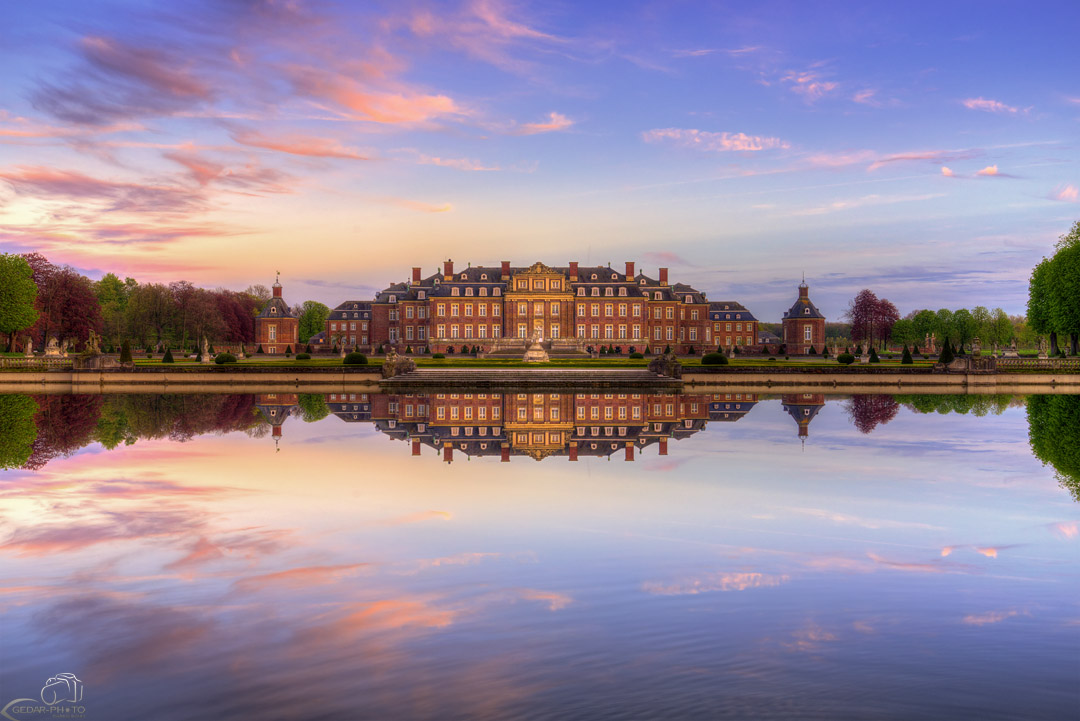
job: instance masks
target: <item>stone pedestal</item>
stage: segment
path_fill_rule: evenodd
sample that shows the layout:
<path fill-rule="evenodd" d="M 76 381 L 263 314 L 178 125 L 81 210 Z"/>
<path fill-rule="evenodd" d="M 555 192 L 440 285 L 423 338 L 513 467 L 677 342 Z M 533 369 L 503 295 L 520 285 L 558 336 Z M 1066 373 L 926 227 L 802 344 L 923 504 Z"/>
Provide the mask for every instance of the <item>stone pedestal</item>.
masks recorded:
<path fill-rule="evenodd" d="M 550 360 L 549 355 L 538 340 L 534 340 L 533 342 L 524 354 L 523 361 L 528 363 L 537 362 L 547 362 Z"/>

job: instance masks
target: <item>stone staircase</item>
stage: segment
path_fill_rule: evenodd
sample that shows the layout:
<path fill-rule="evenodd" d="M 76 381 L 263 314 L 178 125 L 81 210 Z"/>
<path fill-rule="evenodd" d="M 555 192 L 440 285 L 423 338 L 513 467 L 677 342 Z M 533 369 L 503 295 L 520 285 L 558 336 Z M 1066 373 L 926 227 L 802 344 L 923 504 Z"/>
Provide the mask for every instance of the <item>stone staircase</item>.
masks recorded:
<path fill-rule="evenodd" d="M 578 341 L 570 339 L 551 339 L 541 342 L 542 348 L 547 352 L 550 359 L 580 359 L 591 357 L 584 350 Z M 502 338 L 495 342 L 490 351 L 484 354 L 484 358 L 521 360 L 530 344 L 529 340 L 516 338 Z"/>
<path fill-rule="evenodd" d="M 398 391 L 409 388 L 477 388 L 548 388 L 552 389 L 581 388 L 656 388 L 675 389 L 682 387 L 682 380 L 662 376 L 644 369 L 548 369 L 544 368 L 528 369 L 448 368 L 422 368 L 383 381 L 381 385 Z"/>

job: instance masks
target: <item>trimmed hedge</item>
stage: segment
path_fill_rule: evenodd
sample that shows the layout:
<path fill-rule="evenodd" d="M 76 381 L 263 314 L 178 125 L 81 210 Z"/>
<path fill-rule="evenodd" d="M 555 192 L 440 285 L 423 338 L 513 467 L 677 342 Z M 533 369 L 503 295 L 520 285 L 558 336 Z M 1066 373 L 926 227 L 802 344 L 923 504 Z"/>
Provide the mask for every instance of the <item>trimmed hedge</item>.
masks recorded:
<path fill-rule="evenodd" d="M 837 356 L 837 362 L 844 365 L 849 365 L 855 361 L 855 356 L 849 353 L 842 353 Z"/>
<path fill-rule="evenodd" d="M 445 354 L 441 353 L 435 353 L 431 355 L 431 358 L 437 360 L 445 359 L 446 358 Z"/>
<path fill-rule="evenodd" d="M 643 353 L 637 352 L 633 352 L 629 354 L 628 358 L 631 359 L 643 359 L 644 357 Z"/>
<path fill-rule="evenodd" d="M 707 354 L 702 358 L 701 363 L 703 365 L 727 365 L 729 362 L 727 357 L 722 353 L 713 352 Z"/>
<path fill-rule="evenodd" d="M 295 357 L 296 360 L 310 360 L 312 356 L 308 353 L 298 353 Z"/>
<path fill-rule="evenodd" d="M 364 354 L 356 352 L 348 353 L 343 360 L 343 365 L 368 365 L 368 358 Z"/>
<path fill-rule="evenodd" d="M 229 363 L 236 363 L 237 361 L 236 357 L 232 354 L 228 353 L 220 353 L 215 357 L 214 362 L 219 365 Z"/>

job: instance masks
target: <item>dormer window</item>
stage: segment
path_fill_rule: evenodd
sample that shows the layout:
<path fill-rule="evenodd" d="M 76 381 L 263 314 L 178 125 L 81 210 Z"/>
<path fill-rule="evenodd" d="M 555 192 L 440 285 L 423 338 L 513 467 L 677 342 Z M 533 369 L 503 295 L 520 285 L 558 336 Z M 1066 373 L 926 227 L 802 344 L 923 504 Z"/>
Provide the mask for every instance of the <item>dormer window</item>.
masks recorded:
<path fill-rule="evenodd" d="M 611 278 L 612 280 L 616 280 L 617 276 L 614 274 L 612 274 Z"/>
<path fill-rule="evenodd" d="M 488 289 L 482 286 L 479 290 L 479 295 L 482 296 L 487 296 L 488 294 Z"/>
<path fill-rule="evenodd" d="M 613 289 L 609 287 L 605 289 L 605 296 L 609 296 L 607 297 L 613 296 Z"/>
<path fill-rule="evenodd" d="M 580 296 L 584 296 L 585 294 L 585 288 L 581 287 L 580 286 L 577 290 L 577 295 Z"/>
<path fill-rule="evenodd" d="M 473 296 L 475 290 L 471 287 L 467 287 L 465 291 L 465 295 L 468 296 Z"/>
<path fill-rule="evenodd" d="M 624 297 L 627 295 L 626 289 L 625 287 L 621 287 L 620 286 L 618 295 Z"/>
<path fill-rule="evenodd" d="M 692 296 L 687 294 L 684 298 L 684 302 L 687 303 L 691 303 L 692 301 Z"/>
<path fill-rule="evenodd" d="M 736 314 L 736 320 L 742 319 L 741 318 L 741 314 Z"/>
<path fill-rule="evenodd" d="M 661 292 L 658 291 L 654 293 L 654 299 L 658 301 L 661 300 Z"/>
<path fill-rule="evenodd" d="M 388 301 L 390 303 L 396 303 L 397 301 L 396 295 L 390 295 Z"/>
<path fill-rule="evenodd" d="M 484 281 L 488 280 L 488 275 L 485 273 L 480 275 L 480 280 Z"/>
<path fill-rule="evenodd" d="M 646 284 L 646 280 L 645 278 L 641 278 L 639 282 L 640 282 L 641 285 L 645 285 Z"/>
<path fill-rule="evenodd" d="M 451 295 L 454 296 L 459 296 L 461 290 L 457 287 L 452 287 L 451 291 Z"/>
<path fill-rule="evenodd" d="M 591 295 L 594 296 L 598 296 L 600 295 L 599 288 L 594 287 L 592 290 Z"/>
<path fill-rule="evenodd" d="M 462 273 L 460 276 L 460 280 L 464 281 L 468 278 L 467 277 L 466 273 Z"/>
<path fill-rule="evenodd" d="M 358 318 L 359 316 L 359 314 L 354 312 L 353 317 L 354 318 Z"/>
<path fill-rule="evenodd" d="M 276 314 L 276 312 L 277 308 L 275 306 L 271 306 L 270 309 L 270 313 L 272 314 Z"/>
<path fill-rule="evenodd" d="M 597 280 L 597 276 L 595 273 L 591 275 L 591 280 Z"/>
<path fill-rule="evenodd" d="M 501 288 L 495 288 L 493 294 L 493 295 L 497 296 L 501 296 Z"/>
<path fill-rule="evenodd" d="M 426 297 L 426 291 L 420 290 L 422 291 L 418 291 L 418 296 L 417 296 L 419 300 L 424 300 Z"/>
<path fill-rule="evenodd" d="M 810 314 L 810 310 L 808 307 L 804 309 L 804 313 L 805 315 L 809 315 Z"/>
<path fill-rule="evenodd" d="M 353 304 L 353 309 L 357 309 L 358 307 L 358 305 L 357 304 Z"/>

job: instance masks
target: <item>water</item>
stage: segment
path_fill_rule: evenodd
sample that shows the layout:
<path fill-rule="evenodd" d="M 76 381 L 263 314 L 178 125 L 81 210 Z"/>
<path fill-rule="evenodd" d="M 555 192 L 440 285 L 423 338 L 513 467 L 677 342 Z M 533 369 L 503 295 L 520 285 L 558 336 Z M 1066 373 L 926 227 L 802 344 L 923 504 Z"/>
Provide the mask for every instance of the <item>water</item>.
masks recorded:
<path fill-rule="evenodd" d="M 1076 501 L 1080 396 L 755 396 L 609 397 L 518 394 L 428 397 L 248 395 L 0 396 L 0 546 L 0 701 L 14 718 L 49 718 L 25 711 L 49 679 L 65 672 L 79 677 L 83 696 L 75 706 L 86 719 L 689 719 L 1068 719 L 1080 711 L 1079 508 Z"/>

